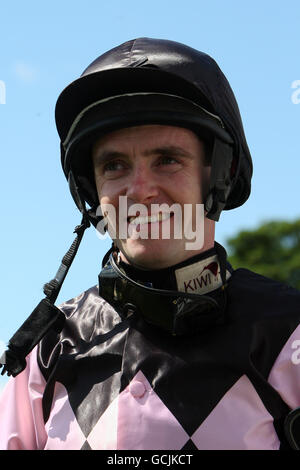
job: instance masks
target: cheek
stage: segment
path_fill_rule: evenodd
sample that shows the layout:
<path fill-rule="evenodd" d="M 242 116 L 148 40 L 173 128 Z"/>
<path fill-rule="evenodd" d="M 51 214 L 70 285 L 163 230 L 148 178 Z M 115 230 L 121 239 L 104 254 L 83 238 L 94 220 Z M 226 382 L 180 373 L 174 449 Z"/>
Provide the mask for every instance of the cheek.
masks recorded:
<path fill-rule="evenodd" d="M 196 168 L 189 169 L 189 171 L 182 173 L 179 178 L 174 180 L 173 189 L 175 192 L 177 199 L 183 203 L 191 204 L 198 203 L 202 203 L 203 187 L 203 182 L 207 178 L 200 171 L 197 166 Z"/>
<path fill-rule="evenodd" d="M 114 185 L 100 177 L 96 177 L 96 185 L 98 196 L 100 203 L 100 204 L 105 203 L 110 203 L 115 199 L 116 195 L 115 196 L 116 191 L 114 189 Z"/>
<path fill-rule="evenodd" d="M 98 197 L 99 201 L 100 201 L 102 190 L 103 183 L 104 183 L 102 178 L 98 175 L 97 176 L 97 171 L 95 171 L 94 176 L 95 183 L 98 195 Z"/>
<path fill-rule="evenodd" d="M 189 183 L 188 185 L 190 202 L 199 203 L 204 203 L 209 189 L 211 169 L 211 167 L 205 166 L 199 165 L 201 166 L 195 166 L 194 170 L 190 173 L 189 178 Z"/>
<path fill-rule="evenodd" d="M 116 219 L 119 206 L 119 191 L 114 189 L 114 185 L 104 181 L 101 185 L 97 185 L 98 195 L 102 213 L 106 213 L 111 223 Z"/>
<path fill-rule="evenodd" d="M 110 238 L 115 238 L 116 231 L 117 227 L 118 215 L 118 208 L 115 202 L 108 196 L 102 196 L 101 198 L 99 197 L 100 204 L 101 210 L 102 215 L 106 218 L 106 222 L 108 223 L 108 227 L 107 227 L 109 235 L 112 237 Z"/>
<path fill-rule="evenodd" d="M 113 205 L 114 205 L 113 200 L 111 193 L 110 188 L 106 181 L 102 179 L 99 175 L 95 174 L 95 182 L 99 201 L 102 213 L 104 214 L 108 211 L 108 207 L 106 206 Z"/>

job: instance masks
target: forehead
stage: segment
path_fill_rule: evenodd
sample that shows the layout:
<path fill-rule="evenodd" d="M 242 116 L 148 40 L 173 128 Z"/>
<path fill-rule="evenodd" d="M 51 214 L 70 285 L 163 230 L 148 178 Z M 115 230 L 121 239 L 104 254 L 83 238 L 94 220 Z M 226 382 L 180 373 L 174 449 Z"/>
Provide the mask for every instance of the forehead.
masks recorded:
<path fill-rule="evenodd" d="M 129 149 L 133 146 L 146 149 L 158 144 L 163 145 L 174 145 L 182 147 L 183 149 L 190 150 L 199 146 L 200 140 L 194 132 L 188 129 L 174 126 L 158 125 L 142 125 L 140 126 L 135 126 L 118 130 L 105 135 L 96 140 L 93 146 L 93 153 L 97 153 L 103 149 L 112 148 L 116 150 L 122 149 L 124 152 L 127 148 Z"/>

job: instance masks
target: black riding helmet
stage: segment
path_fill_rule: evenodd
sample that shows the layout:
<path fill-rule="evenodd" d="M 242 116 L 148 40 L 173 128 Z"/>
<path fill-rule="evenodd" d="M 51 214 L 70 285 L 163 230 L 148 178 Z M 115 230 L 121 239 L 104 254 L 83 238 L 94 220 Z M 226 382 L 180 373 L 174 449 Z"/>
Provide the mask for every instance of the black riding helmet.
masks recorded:
<path fill-rule="evenodd" d="M 235 208 L 243 204 L 249 196 L 252 171 L 252 163 L 237 103 L 232 90 L 226 78 L 216 63 L 210 56 L 178 42 L 148 38 L 139 38 L 123 43 L 100 56 L 87 67 L 80 77 L 63 90 L 57 101 L 56 108 L 56 123 L 61 142 L 61 163 L 73 197 L 81 212 L 86 213 L 86 201 L 91 208 L 88 212 L 90 221 L 95 225 L 97 220 L 94 216 L 99 203 L 94 179 L 91 156 L 91 147 L 97 138 L 117 129 L 144 124 L 161 124 L 181 126 L 191 129 L 201 138 L 209 142 L 212 149 L 211 162 L 212 167 L 209 193 L 206 198 L 207 217 L 217 221 L 222 210 Z"/>

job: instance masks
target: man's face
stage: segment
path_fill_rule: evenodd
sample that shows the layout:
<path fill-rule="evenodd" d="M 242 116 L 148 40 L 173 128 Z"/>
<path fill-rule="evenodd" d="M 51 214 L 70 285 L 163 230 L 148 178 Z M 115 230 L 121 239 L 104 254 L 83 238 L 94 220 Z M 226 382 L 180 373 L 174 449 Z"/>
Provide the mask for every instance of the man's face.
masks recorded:
<path fill-rule="evenodd" d="M 203 197 L 206 193 L 209 179 L 210 167 L 205 165 L 204 145 L 192 131 L 179 127 L 159 125 L 144 125 L 118 130 L 100 138 L 93 147 L 93 156 L 96 185 L 100 203 L 104 213 L 108 204 L 113 205 L 116 211 L 116 244 L 120 250 L 122 259 L 144 269 L 159 269 L 171 266 L 213 246 L 214 240 L 214 221 L 196 215 L 196 207 L 204 202 Z M 192 230 L 204 231 L 204 243 L 194 249 L 187 249 L 187 242 L 191 242 L 190 236 L 184 228 L 186 222 Z M 120 223 L 124 232 L 124 224 L 132 236 L 119 235 Z M 142 205 L 143 211 L 135 212 L 136 204 Z M 178 235 L 178 229 L 181 224 L 181 236 Z M 172 211 L 165 210 L 168 206 Z"/>

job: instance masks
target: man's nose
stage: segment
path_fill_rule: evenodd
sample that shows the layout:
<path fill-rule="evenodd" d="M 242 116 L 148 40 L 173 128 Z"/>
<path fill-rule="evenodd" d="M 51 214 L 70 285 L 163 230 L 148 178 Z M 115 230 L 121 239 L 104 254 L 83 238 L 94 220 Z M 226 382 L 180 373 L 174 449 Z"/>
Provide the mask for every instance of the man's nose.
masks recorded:
<path fill-rule="evenodd" d="M 157 196 L 159 191 L 156 180 L 154 176 L 151 171 L 151 168 L 149 168 L 145 165 L 139 165 L 132 170 L 132 173 L 128 183 L 127 192 L 127 197 L 136 203 L 147 203 Z"/>

